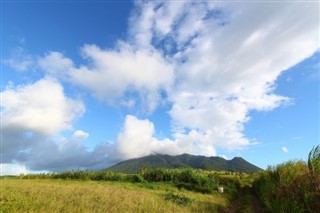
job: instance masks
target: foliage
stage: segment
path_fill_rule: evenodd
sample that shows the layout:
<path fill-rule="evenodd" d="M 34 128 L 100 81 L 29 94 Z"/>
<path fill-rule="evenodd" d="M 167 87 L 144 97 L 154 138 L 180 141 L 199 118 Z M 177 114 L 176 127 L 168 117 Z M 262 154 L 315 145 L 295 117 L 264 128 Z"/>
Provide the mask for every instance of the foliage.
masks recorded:
<path fill-rule="evenodd" d="M 167 201 L 171 201 L 178 204 L 178 205 L 185 206 L 192 202 L 192 200 L 184 195 L 180 194 L 175 194 L 171 192 L 166 194 L 165 195 L 165 200 Z"/>
<path fill-rule="evenodd" d="M 140 171 L 140 173 L 146 181 L 153 182 L 170 182 L 177 186 L 180 189 L 184 189 L 204 193 L 210 193 L 217 188 L 218 184 L 214 177 L 210 177 L 208 174 L 195 170 L 189 168 L 181 169 L 164 169 L 160 168 L 156 169 L 147 169 L 145 168 Z"/>
<path fill-rule="evenodd" d="M 320 173 L 317 168 L 319 157 L 319 146 L 312 149 L 309 155 L 309 159 L 308 163 L 301 161 L 290 161 L 273 167 L 269 167 L 265 172 L 261 172 L 258 178 L 254 183 L 254 187 L 260 199 L 268 211 L 275 212 L 316 212 L 320 209 Z"/>
<path fill-rule="evenodd" d="M 315 147 L 313 147 L 308 156 L 308 164 L 309 170 L 313 173 L 320 173 L 320 145 L 319 145 Z"/>
<path fill-rule="evenodd" d="M 182 169 L 164 169 L 160 168 L 156 169 L 145 169 L 147 168 L 141 170 L 138 174 L 125 174 L 117 172 L 109 171 L 70 171 L 58 173 L 36 174 L 21 175 L 20 178 L 23 179 L 55 179 L 78 180 L 95 180 L 129 182 L 135 183 L 154 182 L 168 182 L 174 185 L 180 189 L 184 189 L 204 193 L 211 193 L 217 189 L 218 183 L 215 177 L 211 175 L 201 171 L 188 168 Z"/>

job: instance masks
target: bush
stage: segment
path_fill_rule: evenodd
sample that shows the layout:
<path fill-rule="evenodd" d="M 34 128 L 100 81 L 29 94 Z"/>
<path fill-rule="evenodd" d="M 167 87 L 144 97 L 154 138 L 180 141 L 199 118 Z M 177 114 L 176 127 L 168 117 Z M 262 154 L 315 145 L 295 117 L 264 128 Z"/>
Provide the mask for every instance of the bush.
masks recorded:
<path fill-rule="evenodd" d="M 214 177 L 209 176 L 203 172 L 188 168 L 182 169 L 165 169 L 160 168 L 156 169 L 143 169 L 140 173 L 144 180 L 151 182 L 171 182 L 180 189 L 184 189 L 204 193 L 210 193 L 217 188 L 218 184 Z"/>
<path fill-rule="evenodd" d="M 127 177 L 127 181 L 134 183 L 141 183 L 145 182 L 144 178 L 139 174 L 134 174 L 132 175 L 128 175 Z"/>
<path fill-rule="evenodd" d="M 171 201 L 178 204 L 178 205 L 185 206 L 192 202 L 193 201 L 189 198 L 183 195 L 179 194 L 174 194 L 170 192 L 165 195 L 165 200 L 167 201 Z"/>

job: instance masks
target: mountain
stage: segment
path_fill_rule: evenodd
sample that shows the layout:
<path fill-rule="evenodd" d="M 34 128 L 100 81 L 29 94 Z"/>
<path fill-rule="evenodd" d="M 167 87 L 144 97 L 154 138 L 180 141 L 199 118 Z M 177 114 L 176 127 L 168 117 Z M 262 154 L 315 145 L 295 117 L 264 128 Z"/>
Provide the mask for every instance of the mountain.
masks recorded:
<path fill-rule="evenodd" d="M 208 170 L 225 171 L 231 171 L 251 173 L 254 172 L 261 171 L 262 169 L 248 162 L 240 157 L 236 157 L 231 160 L 226 160 L 220 157 L 213 157 L 197 156 L 188 154 L 184 154 L 176 156 L 164 155 L 158 154 L 151 155 L 139 158 L 124 161 L 117 164 L 107 169 L 109 170 L 126 173 L 135 173 L 139 171 L 142 167 L 153 168 L 191 168 Z"/>

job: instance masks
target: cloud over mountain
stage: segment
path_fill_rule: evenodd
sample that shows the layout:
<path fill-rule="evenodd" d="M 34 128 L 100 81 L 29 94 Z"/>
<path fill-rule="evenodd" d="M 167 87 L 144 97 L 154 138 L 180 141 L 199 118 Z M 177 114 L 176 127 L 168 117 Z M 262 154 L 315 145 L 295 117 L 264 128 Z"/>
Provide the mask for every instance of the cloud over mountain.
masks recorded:
<path fill-rule="evenodd" d="M 250 120 L 249 111 L 267 111 L 291 102 L 290 98 L 275 94 L 276 80 L 286 70 L 312 55 L 319 50 L 319 10 L 316 2 L 250 2 L 136 1 L 129 22 L 127 39 L 118 39 L 114 47 L 104 48 L 94 44 L 84 44 L 80 52 L 83 62 L 77 62 L 62 52 L 52 51 L 37 59 L 37 66 L 44 72 L 46 77 L 32 84 L 6 88 L 2 93 L 3 98 L 2 107 L 4 136 L 5 158 L 9 162 L 24 162 L 29 168 L 55 170 L 80 167 L 87 168 L 114 160 L 139 157 L 153 153 L 174 154 L 188 153 L 207 155 L 216 155 L 217 148 L 234 151 L 248 147 L 252 142 L 244 133 L 244 124 Z M 71 139 L 58 137 L 60 132 L 72 130 L 72 123 L 84 113 L 84 102 L 68 97 L 63 91 L 63 83 L 86 90 L 95 98 L 112 106 L 119 105 L 144 111 L 144 116 L 149 115 L 165 105 L 171 120 L 171 136 L 164 139 L 157 139 L 155 125 L 149 119 L 140 119 L 138 115 L 125 115 L 122 131 L 118 133 L 113 144 L 103 143 L 89 151 L 81 141 L 89 136 L 85 129 L 76 131 Z M 52 155 L 47 155 L 42 151 L 49 147 L 52 151 Z M 39 163 L 40 158 L 46 159 Z"/>

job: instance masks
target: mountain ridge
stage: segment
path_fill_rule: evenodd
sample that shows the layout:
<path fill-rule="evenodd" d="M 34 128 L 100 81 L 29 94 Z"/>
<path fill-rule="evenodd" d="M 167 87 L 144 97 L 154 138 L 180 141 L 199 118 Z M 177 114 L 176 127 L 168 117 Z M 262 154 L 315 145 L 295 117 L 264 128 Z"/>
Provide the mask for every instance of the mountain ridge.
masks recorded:
<path fill-rule="evenodd" d="M 244 159 L 240 157 L 235 157 L 231 160 L 227 160 L 221 157 L 215 156 L 208 157 L 199 155 L 192 155 L 184 153 L 184 154 L 174 156 L 163 154 L 154 154 L 138 158 L 126 160 L 118 163 L 106 169 L 118 172 L 129 173 L 136 173 L 142 168 L 167 168 L 171 169 L 178 168 L 190 168 L 207 170 L 224 171 L 242 172 L 249 173 L 257 172 L 262 170 L 262 169 L 252 164 Z"/>

